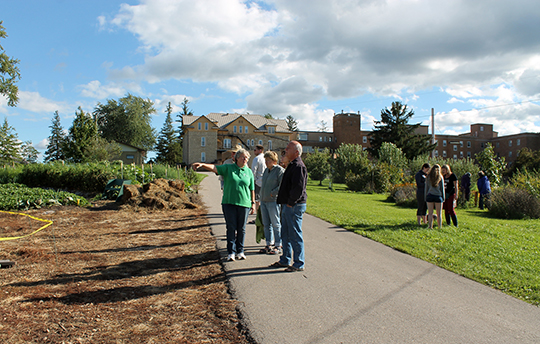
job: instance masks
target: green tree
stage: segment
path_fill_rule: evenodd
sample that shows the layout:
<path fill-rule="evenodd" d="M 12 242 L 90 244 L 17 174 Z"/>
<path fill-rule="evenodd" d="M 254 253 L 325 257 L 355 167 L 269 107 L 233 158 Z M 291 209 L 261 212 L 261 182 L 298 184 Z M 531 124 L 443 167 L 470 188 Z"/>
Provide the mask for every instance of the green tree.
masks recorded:
<path fill-rule="evenodd" d="M 38 150 L 33 147 L 32 142 L 33 141 L 26 141 L 21 145 L 20 150 L 20 154 L 23 160 L 24 160 L 29 163 L 36 163 L 38 158 L 39 154 Z"/>
<path fill-rule="evenodd" d="M 2 46 L 0 44 L 0 94 L 6 96 L 8 99 L 8 106 L 15 106 L 19 99 L 18 96 L 18 88 L 16 84 L 17 81 L 20 80 L 20 72 L 17 66 L 19 60 L 13 58 L 8 56 Z M 0 21 L 0 38 L 6 38 L 7 36 L 5 29 L 2 25 L 3 21 Z"/>
<path fill-rule="evenodd" d="M 389 142 L 394 143 L 396 147 L 401 148 L 408 159 L 412 159 L 417 156 L 425 154 L 431 151 L 435 148 L 435 144 L 430 144 L 430 139 L 429 135 L 422 135 L 414 133 L 421 124 L 409 125 L 408 120 L 414 115 L 413 111 L 408 109 L 407 106 L 399 102 L 393 102 L 391 109 L 386 108 L 381 111 L 381 120 L 377 121 L 374 129 L 371 134 L 370 139 L 371 148 L 369 148 L 370 154 L 375 157 L 379 157 L 379 150 L 384 142 Z"/>
<path fill-rule="evenodd" d="M 172 113 L 172 107 L 170 101 L 167 106 L 166 111 L 167 115 L 163 126 L 158 137 L 156 146 L 157 154 L 156 160 L 160 163 L 173 164 L 178 163 L 182 161 L 182 149 L 181 142 L 179 137 L 174 129 L 171 115 Z"/>
<path fill-rule="evenodd" d="M 269 119 L 273 119 L 273 118 L 272 114 L 268 113 L 264 115 L 264 118 Z"/>
<path fill-rule="evenodd" d="M 524 171 L 522 170 L 535 171 L 540 171 L 540 150 L 533 151 L 528 148 L 522 148 L 519 152 L 515 162 L 513 165 L 511 173 L 514 174 L 517 170 Z"/>
<path fill-rule="evenodd" d="M 332 178 L 334 182 L 340 183 L 344 183 L 347 173 L 351 173 L 357 175 L 362 175 L 369 172 L 372 164 L 368 157 L 367 152 L 363 150 L 362 145 L 352 144 L 341 144 L 338 149 L 335 150 L 335 157 L 332 161 Z"/>
<path fill-rule="evenodd" d="M 85 162 L 93 162 L 108 161 L 117 160 L 121 156 L 122 150 L 119 144 L 114 141 L 110 142 L 103 138 L 98 135 L 90 139 L 89 144 L 85 148 L 83 153 Z"/>
<path fill-rule="evenodd" d="M 483 151 L 475 155 L 476 159 L 484 172 L 493 186 L 499 186 L 502 181 L 503 174 L 505 171 L 507 165 L 504 157 L 497 157 L 493 149 L 492 143 L 487 143 Z"/>
<path fill-rule="evenodd" d="M 315 150 L 315 152 L 307 154 L 303 160 L 306 166 L 309 176 L 313 180 L 317 180 L 320 182 L 319 185 L 322 185 L 322 181 L 327 177 L 328 177 L 331 171 L 329 161 L 330 157 L 330 153 L 327 148 L 322 151 Z"/>
<path fill-rule="evenodd" d="M 298 123 L 291 114 L 286 117 L 286 121 L 288 129 L 288 130 L 293 131 L 298 131 Z"/>
<path fill-rule="evenodd" d="M 86 150 L 92 143 L 98 135 L 96 121 L 89 113 L 86 113 L 79 107 L 72 125 L 69 130 L 66 147 L 66 159 L 73 162 L 82 162 L 86 161 Z"/>
<path fill-rule="evenodd" d="M 128 94 L 126 97 L 116 100 L 109 99 L 106 104 L 98 103 L 93 112 L 97 122 L 99 131 L 102 137 L 109 141 L 113 141 L 126 144 L 147 150 L 151 150 L 155 146 L 156 134 L 151 125 L 151 115 L 156 112 L 152 101 Z"/>
<path fill-rule="evenodd" d="M 22 144 L 18 139 L 18 135 L 15 131 L 15 129 L 8 124 L 7 118 L 5 118 L 3 124 L 0 128 L 0 164 L 11 164 L 20 160 L 21 160 L 20 152 L 20 148 Z"/>
<path fill-rule="evenodd" d="M 51 134 L 48 138 L 48 142 L 47 149 L 44 155 L 44 161 L 47 162 L 59 160 L 65 160 L 66 138 L 63 127 L 62 127 L 58 111 L 55 111 L 51 126 L 48 127 L 51 129 Z"/>
<path fill-rule="evenodd" d="M 405 169 L 408 164 L 408 159 L 404 154 L 401 148 L 398 148 L 395 144 L 388 142 L 384 142 L 381 146 L 379 150 L 379 163 L 386 163 L 391 166 L 393 166 L 397 169 Z"/>

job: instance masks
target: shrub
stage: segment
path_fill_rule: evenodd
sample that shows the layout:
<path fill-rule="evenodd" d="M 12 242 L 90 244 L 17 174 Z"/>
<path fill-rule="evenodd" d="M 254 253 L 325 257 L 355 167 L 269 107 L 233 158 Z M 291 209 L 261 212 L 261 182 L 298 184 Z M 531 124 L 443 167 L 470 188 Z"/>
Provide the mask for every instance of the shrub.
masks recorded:
<path fill-rule="evenodd" d="M 398 205 L 407 207 L 412 208 L 417 208 L 416 185 L 411 183 L 405 183 L 403 184 L 397 184 L 391 187 L 389 191 L 389 196 L 388 200 L 395 202 Z"/>
<path fill-rule="evenodd" d="M 306 166 L 309 176 L 313 180 L 317 180 L 320 182 L 319 185 L 322 185 L 322 181 L 330 174 L 330 167 L 329 163 L 330 153 L 328 149 L 324 149 L 322 152 L 317 150 L 313 153 L 307 154 L 303 160 Z"/>
<path fill-rule="evenodd" d="M 333 182 L 338 183 L 344 183 L 346 178 L 347 173 L 350 173 L 362 176 L 371 171 L 370 170 L 371 163 L 368 157 L 368 153 L 363 150 L 362 146 L 355 144 L 341 144 L 339 148 L 335 152 L 335 159 L 332 160 L 332 169 L 333 167 L 332 176 Z"/>
<path fill-rule="evenodd" d="M 536 197 L 526 190 L 511 186 L 507 186 L 494 189 L 487 201 L 486 205 L 489 209 L 489 213 L 496 217 L 508 219 L 535 218 L 540 218 L 540 200 Z"/>

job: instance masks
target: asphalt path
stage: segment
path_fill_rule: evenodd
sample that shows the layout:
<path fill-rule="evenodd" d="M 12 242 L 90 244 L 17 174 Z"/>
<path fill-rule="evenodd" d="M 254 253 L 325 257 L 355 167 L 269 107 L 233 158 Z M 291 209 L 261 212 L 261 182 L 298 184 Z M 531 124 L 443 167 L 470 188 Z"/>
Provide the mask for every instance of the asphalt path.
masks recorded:
<path fill-rule="evenodd" d="M 445 343 L 540 343 L 540 308 L 438 267 L 306 214 L 302 223 L 306 250 L 306 269 L 301 272 L 287 272 L 269 267 L 278 257 L 257 253 L 264 243 L 256 244 L 254 225 L 247 225 L 245 248 L 247 259 L 224 263 L 234 297 L 239 301 L 243 320 L 257 343 L 301 344 L 306 343 Z M 208 209 L 208 218 L 222 258 L 226 257 L 226 230 L 221 208 L 221 192 L 218 179 L 212 172 L 201 184 L 200 193 Z"/>

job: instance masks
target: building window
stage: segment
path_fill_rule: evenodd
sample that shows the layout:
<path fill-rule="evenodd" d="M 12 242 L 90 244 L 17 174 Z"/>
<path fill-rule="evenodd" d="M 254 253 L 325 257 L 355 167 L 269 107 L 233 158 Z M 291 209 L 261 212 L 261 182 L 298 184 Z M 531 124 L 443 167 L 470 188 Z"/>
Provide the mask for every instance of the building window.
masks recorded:
<path fill-rule="evenodd" d="M 275 128 L 273 127 L 269 127 L 268 129 L 268 133 L 273 134 L 275 133 Z"/>
<path fill-rule="evenodd" d="M 454 154 L 453 157 L 454 160 L 457 160 L 457 154 Z"/>
<path fill-rule="evenodd" d="M 483 150 L 484 146 L 484 143 L 481 143 L 481 147 Z M 498 144 L 497 142 L 497 146 L 498 148 Z"/>
<path fill-rule="evenodd" d="M 134 155 L 128 155 L 127 154 L 126 159 L 134 159 Z"/>
<path fill-rule="evenodd" d="M 471 158 L 471 152 L 467 152 L 467 157 L 470 158 Z"/>
<path fill-rule="evenodd" d="M 319 138 L 319 142 L 322 142 L 323 141 L 323 137 L 321 135 Z"/>
<path fill-rule="evenodd" d="M 460 151 L 460 158 L 463 158 L 464 156 L 463 151 Z"/>
<path fill-rule="evenodd" d="M 496 148 L 499 148 L 500 144 L 500 142 L 496 142 Z"/>
<path fill-rule="evenodd" d="M 512 147 L 512 140 L 509 140 L 509 147 Z"/>
<path fill-rule="evenodd" d="M 456 145 L 454 145 L 453 148 L 454 151 L 457 151 L 458 150 L 458 146 Z"/>
<path fill-rule="evenodd" d="M 272 142 L 270 139 L 268 142 L 267 150 L 272 150 Z"/>
<path fill-rule="evenodd" d="M 517 145 L 520 146 L 520 139 L 517 139 Z"/>
<path fill-rule="evenodd" d="M 205 137 L 201 137 L 201 146 L 204 147 L 206 146 L 206 141 Z"/>
<path fill-rule="evenodd" d="M 471 148 L 471 141 L 467 141 L 467 148 Z"/>
<path fill-rule="evenodd" d="M 434 150 L 435 156 L 436 157 L 440 156 L 439 155 L 439 152 L 436 150 L 435 152 Z"/>
<path fill-rule="evenodd" d="M 208 131 L 208 123 L 205 123 L 205 130 Z"/>
<path fill-rule="evenodd" d="M 445 140 L 443 140 L 443 147 L 446 147 L 447 145 L 447 141 Z"/>
<path fill-rule="evenodd" d="M 508 156 L 510 159 L 512 156 L 512 151 L 509 151 Z"/>
<path fill-rule="evenodd" d="M 237 126 L 233 126 L 233 133 L 237 133 Z"/>
<path fill-rule="evenodd" d="M 324 137 L 324 142 L 327 142 L 327 137 Z"/>
<path fill-rule="evenodd" d="M 258 143 L 259 145 L 263 145 L 263 141 L 261 140 L 259 140 Z"/>
<path fill-rule="evenodd" d="M 199 121 L 198 126 L 198 130 L 202 130 L 202 125 Z"/>
<path fill-rule="evenodd" d="M 251 139 L 251 146 L 254 147 L 255 145 L 254 139 Z"/>
<path fill-rule="evenodd" d="M 201 152 L 201 162 L 206 162 L 206 156 L 205 152 Z"/>
<path fill-rule="evenodd" d="M 243 126 L 239 126 L 239 132 L 240 134 L 243 133 Z"/>
<path fill-rule="evenodd" d="M 231 148 L 231 139 L 224 139 L 223 143 L 223 147 L 226 148 Z"/>
<path fill-rule="evenodd" d="M 332 137 L 329 137 L 329 142 L 332 142 Z"/>
<path fill-rule="evenodd" d="M 446 150 L 443 150 L 443 157 L 446 157 L 447 155 Z"/>
<path fill-rule="evenodd" d="M 248 131 L 248 126 L 245 126 L 245 129 L 244 131 L 247 135 Z"/>
<path fill-rule="evenodd" d="M 463 147 L 463 141 L 460 141 L 460 147 Z"/>
<path fill-rule="evenodd" d="M 484 127 L 482 125 L 480 128 L 481 133 L 482 132 L 484 131 Z"/>

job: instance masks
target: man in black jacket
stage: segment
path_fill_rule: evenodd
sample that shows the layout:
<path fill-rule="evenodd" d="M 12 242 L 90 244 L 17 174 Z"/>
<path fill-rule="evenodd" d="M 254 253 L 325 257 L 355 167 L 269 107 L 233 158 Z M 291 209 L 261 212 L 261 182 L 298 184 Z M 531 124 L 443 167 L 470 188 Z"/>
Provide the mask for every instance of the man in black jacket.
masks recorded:
<path fill-rule="evenodd" d="M 304 244 L 302 229 L 302 225 L 303 215 L 306 209 L 306 205 L 307 197 L 306 188 L 308 176 L 307 170 L 301 158 L 302 150 L 302 145 L 296 141 L 292 141 L 288 143 L 285 151 L 285 155 L 290 162 L 284 172 L 276 203 L 283 205 L 281 210 L 283 251 L 279 261 L 271 265 L 273 267 L 286 267 L 285 272 L 303 271 L 305 267 Z"/>

